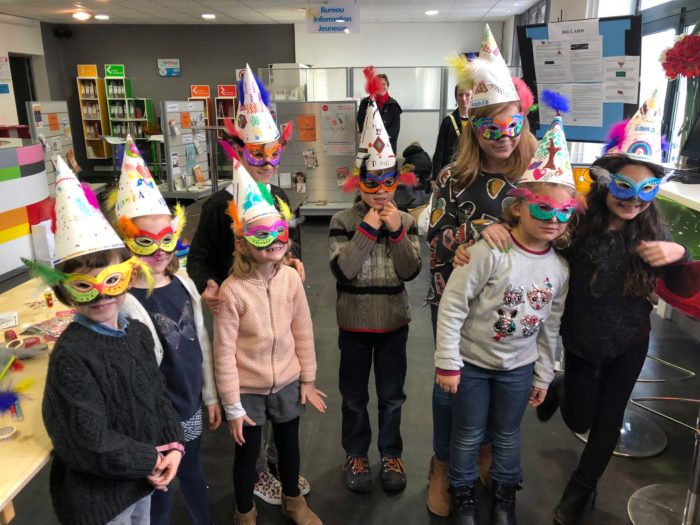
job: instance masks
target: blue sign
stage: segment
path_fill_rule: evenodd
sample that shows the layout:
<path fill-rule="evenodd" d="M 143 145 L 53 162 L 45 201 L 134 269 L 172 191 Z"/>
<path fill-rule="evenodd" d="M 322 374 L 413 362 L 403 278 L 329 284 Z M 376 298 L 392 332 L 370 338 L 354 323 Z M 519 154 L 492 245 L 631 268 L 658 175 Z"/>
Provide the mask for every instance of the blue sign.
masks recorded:
<path fill-rule="evenodd" d="M 181 75 L 180 63 L 179 59 L 158 59 L 158 72 L 161 77 L 180 77 Z"/>
<path fill-rule="evenodd" d="M 8 94 L 10 93 L 9 88 L 9 84 L 0 84 L 0 94 Z"/>

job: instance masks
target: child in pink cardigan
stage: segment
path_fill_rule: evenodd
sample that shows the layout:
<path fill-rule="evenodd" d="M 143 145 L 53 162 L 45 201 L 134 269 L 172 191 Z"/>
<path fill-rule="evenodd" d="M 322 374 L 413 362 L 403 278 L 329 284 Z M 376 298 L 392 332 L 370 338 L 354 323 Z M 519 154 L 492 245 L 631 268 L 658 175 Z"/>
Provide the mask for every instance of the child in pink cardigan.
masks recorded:
<path fill-rule="evenodd" d="M 289 246 L 288 216 L 284 220 L 275 208 L 265 186 L 256 185 L 241 165 L 234 161 L 233 199 L 228 211 L 232 218 L 235 237 L 235 254 L 231 274 L 222 284 L 219 291 L 221 305 L 215 321 L 214 361 L 216 382 L 224 408 L 229 430 L 236 443 L 233 473 L 236 508 L 234 523 L 242 525 L 256 524 L 256 511 L 253 501 L 253 490 L 257 475 L 256 462 L 261 441 L 261 430 L 268 419 L 272 422 L 279 458 L 283 513 L 297 524 L 320 525 L 321 521 L 308 507 L 298 487 L 300 457 L 298 436 L 299 418 L 307 401 L 321 412 L 325 412 L 324 393 L 315 388 L 316 362 L 311 316 L 301 279 L 296 271 L 282 263 Z"/>

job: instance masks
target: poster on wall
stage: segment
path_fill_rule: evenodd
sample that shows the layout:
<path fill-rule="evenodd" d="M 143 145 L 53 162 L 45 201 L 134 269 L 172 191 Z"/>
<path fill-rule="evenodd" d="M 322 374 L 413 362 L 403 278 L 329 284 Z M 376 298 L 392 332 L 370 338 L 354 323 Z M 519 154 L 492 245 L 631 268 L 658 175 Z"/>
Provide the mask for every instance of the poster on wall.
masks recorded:
<path fill-rule="evenodd" d="M 172 174 L 175 175 L 180 175 L 181 171 L 180 166 L 179 152 L 171 152 L 171 162 Z"/>
<path fill-rule="evenodd" d="M 180 60 L 176 58 L 169 59 L 163 58 L 158 58 L 157 61 L 159 75 L 162 77 L 181 77 Z"/>
<path fill-rule="evenodd" d="M 0 56 L 0 81 L 6 81 L 11 82 L 12 79 L 10 65 L 9 61 L 9 57 L 5 55 Z"/>
<path fill-rule="evenodd" d="M 48 115 L 49 129 L 53 131 L 59 131 L 60 127 L 59 123 L 58 116 L 56 113 L 49 113 Z"/>
<path fill-rule="evenodd" d="M 308 148 L 303 151 L 303 156 L 305 167 L 308 169 L 312 169 L 318 167 L 318 162 L 316 153 L 314 148 Z"/>
<path fill-rule="evenodd" d="M 317 140 L 316 125 L 316 116 L 312 114 L 310 115 L 297 115 L 297 131 L 298 129 L 296 140 L 300 142 L 314 142 Z"/>
<path fill-rule="evenodd" d="M 344 184 L 347 178 L 350 174 L 349 167 L 345 166 L 336 168 L 336 179 L 338 187 L 342 187 Z"/>
<path fill-rule="evenodd" d="M 321 121 L 323 152 L 327 155 L 334 156 L 353 155 L 355 152 L 355 103 L 341 103 L 339 104 L 323 104 L 321 107 Z"/>

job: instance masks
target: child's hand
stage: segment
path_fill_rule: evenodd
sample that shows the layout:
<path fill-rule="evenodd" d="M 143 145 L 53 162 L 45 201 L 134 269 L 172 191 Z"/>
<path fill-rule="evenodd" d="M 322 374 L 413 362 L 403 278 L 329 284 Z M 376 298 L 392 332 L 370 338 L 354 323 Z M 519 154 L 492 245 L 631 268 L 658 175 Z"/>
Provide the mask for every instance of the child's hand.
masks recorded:
<path fill-rule="evenodd" d="M 327 395 L 321 391 L 317 389 L 313 383 L 301 383 L 300 390 L 300 402 L 303 406 L 308 402 L 321 413 L 325 413 L 327 407 L 324 398 L 327 398 Z"/>
<path fill-rule="evenodd" d="M 393 201 L 388 201 L 384 206 L 380 214 L 380 218 L 391 232 L 395 232 L 399 231 L 402 225 L 400 213 L 397 207 Z"/>
<path fill-rule="evenodd" d="M 647 263 L 653 267 L 659 267 L 674 263 L 680 260 L 685 255 L 685 248 L 681 245 L 673 242 L 659 241 L 641 241 L 636 250 L 637 254 Z"/>
<path fill-rule="evenodd" d="M 220 405 L 217 403 L 206 406 L 208 415 L 209 427 L 210 431 L 214 431 L 217 430 L 221 423 L 222 419 L 222 414 Z"/>
<path fill-rule="evenodd" d="M 246 442 L 243 436 L 243 427 L 245 423 L 251 426 L 256 426 L 255 422 L 246 415 L 229 421 L 228 422 L 228 428 L 230 434 L 238 445 L 241 446 Z"/>
<path fill-rule="evenodd" d="M 166 455 L 161 457 L 153 473 L 147 477 L 148 480 L 155 489 L 167 492 L 167 487 L 176 474 L 183 455 L 179 451 L 175 450 L 170 452 Z"/>
<path fill-rule="evenodd" d="M 214 315 L 218 313 L 221 302 L 222 301 L 218 298 L 219 286 L 214 280 L 210 279 L 207 281 L 207 285 L 204 291 L 201 295 L 203 301 L 210 309 Z"/>
<path fill-rule="evenodd" d="M 470 262 L 470 258 L 469 249 L 470 245 L 466 244 L 460 244 L 455 252 L 453 260 L 453 266 L 455 267 L 464 266 Z"/>
<path fill-rule="evenodd" d="M 448 376 L 437 374 L 436 377 L 436 383 L 447 393 L 456 393 L 460 382 L 460 375 L 452 375 Z"/>
<path fill-rule="evenodd" d="M 363 221 L 375 229 L 379 229 L 381 226 L 381 220 L 379 212 L 373 208 L 371 208 L 364 217 Z"/>
<path fill-rule="evenodd" d="M 294 258 L 290 258 L 287 262 L 288 265 L 296 270 L 299 274 L 303 283 L 305 280 L 305 271 L 303 263 L 298 259 Z"/>
<path fill-rule="evenodd" d="M 494 223 L 483 230 L 481 236 L 488 244 L 492 249 L 495 248 L 502 252 L 507 253 L 512 247 L 512 238 L 508 229 L 502 223 Z"/>
<path fill-rule="evenodd" d="M 530 393 L 529 402 L 529 406 L 536 407 L 541 404 L 545 400 L 547 393 L 547 389 L 538 388 L 533 386 Z"/>

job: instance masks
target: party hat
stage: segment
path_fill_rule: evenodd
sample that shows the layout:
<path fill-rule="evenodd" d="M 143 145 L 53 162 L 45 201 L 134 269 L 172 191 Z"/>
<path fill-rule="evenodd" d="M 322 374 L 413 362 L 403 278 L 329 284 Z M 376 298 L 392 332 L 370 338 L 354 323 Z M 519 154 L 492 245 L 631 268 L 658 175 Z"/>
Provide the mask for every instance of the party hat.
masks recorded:
<path fill-rule="evenodd" d="M 605 155 L 625 154 L 635 159 L 656 164 L 661 164 L 662 160 L 661 156 L 663 139 L 661 135 L 661 127 L 663 108 L 658 89 L 654 89 L 651 95 L 637 111 L 631 120 L 619 122 L 612 127 L 608 137 L 608 142 L 604 148 Z"/>
<path fill-rule="evenodd" d="M 117 218 L 125 217 L 130 219 L 146 215 L 170 215 L 171 213 L 153 178 L 130 135 L 127 135 L 118 190 L 114 207 Z"/>
<path fill-rule="evenodd" d="M 55 252 L 56 258 L 55 263 L 59 263 L 79 256 L 110 249 L 123 248 L 124 244 L 102 214 L 94 195 L 88 194 L 64 160 L 58 155 L 57 164 L 55 216 Z"/>
<path fill-rule="evenodd" d="M 519 101 L 520 99 L 508 68 L 488 24 L 487 23 L 483 36 L 479 57 L 470 61 L 463 55 L 449 60 L 450 65 L 455 69 L 460 83 L 473 89 L 471 108 L 477 108 L 505 102 Z"/>
<path fill-rule="evenodd" d="M 564 131 L 563 122 L 561 116 L 557 115 L 552 122 L 549 128 L 542 138 L 526 171 L 519 180 L 519 184 L 530 182 L 543 182 L 560 184 L 575 188 L 575 183 Z"/>
<path fill-rule="evenodd" d="M 359 144 L 358 151 L 356 155 L 356 165 L 359 169 L 364 163 L 368 170 L 380 170 L 394 167 L 396 163 L 396 158 L 390 142 L 389 136 L 374 98 L 378 90 L 380 77 L 377 75 L 373 66 L 369 66 L 363 70 L 366 80 L 366 90 L 369 95 L 369 100 Z"/>
<path fill-rule="evenodd" d="M 258 144 L 271 142 L 280 138 L 280 133 L 268 108 L 269 96 L 263 85 L 253 74 L 250 67 L 247 63 L 244 77 L 239 83 L 239 92 L 240 100 L 235 125 L 235 133 L 245 144 Z"/>

